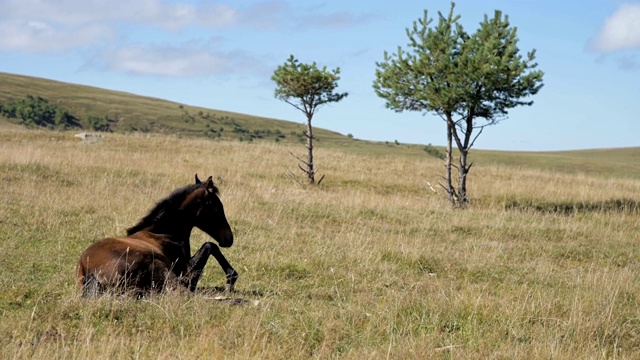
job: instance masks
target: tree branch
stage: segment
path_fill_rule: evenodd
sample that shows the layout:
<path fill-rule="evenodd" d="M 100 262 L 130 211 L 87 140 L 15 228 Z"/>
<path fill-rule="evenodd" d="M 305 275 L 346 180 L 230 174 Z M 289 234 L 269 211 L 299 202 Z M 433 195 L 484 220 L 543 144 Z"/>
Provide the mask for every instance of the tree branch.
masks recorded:
<path fill-rule="evenodd" d="M 290 151 L 289 152 L 290 154 L 299 161 L 305 164 L 305 165 L 309 166 L 309 163 L 308 163 L 304 160 L 300 158 L 294 154 Z"/>
<path fill-rule="evenodd" d="M 423 177 L 426 182 L 428 186 L 431 190 L 432 192 L 437 193 L 436 191 L 432 186 L 426 177 L 427 176 L 423 176 Z"/>
<path fill-rule="evenodd" d="M 466 170 L 465 176 L 466 176 L 471 168 L 474 164 L 472 161 L 467 167 Z"/>
<path fill-rule="evenodd" d="M 310 174 L 309 170 L 305 169 L 299 164 L 298 165 L 298 166 L 300 169 L 301 170 L 307 174 L 308 175 Z"/>
<path fill-rule="evenodd" d="M 307 113 L 306 109 L 299 106 L 298 104 L 291 101 L 287 99 L 282 99 L 284 102 L 292 106 L 302 112 L 306 114 L 308 114 Z"/>
<path fill-rule="evenodd" d="M 298 183 L 299 185 L 304 186 L 304 184 L 298 180 L 296 176 L 288 169 L 285 169 L 287 175 L 292 179 Z"/>
<path fill-rule="evenodd" d="M 479 131 L 478 132 L 473 139 L 470 144 L 468 148 L 468 149 L 472 148 L 475 143 L 476 140 L 482 132 L 485 126 L 489 126 L 488 125 L 484 125 L 484 126 L 479 127 Z"/>

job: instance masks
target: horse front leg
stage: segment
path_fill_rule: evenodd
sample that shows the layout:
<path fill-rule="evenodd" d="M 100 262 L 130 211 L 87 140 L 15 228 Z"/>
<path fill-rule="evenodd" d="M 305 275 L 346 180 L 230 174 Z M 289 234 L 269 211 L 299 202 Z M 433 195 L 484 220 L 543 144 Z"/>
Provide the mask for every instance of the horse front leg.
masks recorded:
<path fill-rule="evenodd" d="M 186 279 L 186 284 L 191 292 L 195 291 L 201 275 L 211 253 L 212 246 L 211 248 L 212 243 L 206 241 L 201 247 L 191 258 L 188 262 L 187 269 Z"/>
<path fill-rule="evenodd" d="M 187 275 L 188 286 L 191 291 L 195 291 L 199 280 L 210 255 L 214 256 L 225 273 L 227 279 L 225 289 L 231 292 L 238 277 L 238 273 L 234 270 L 221 252 L 218 246 L 211 242 L 205 242 L 189 261 Z"/>
<path fill-rule="evenodd" d="M 225 273 L 226 277 L 226 281 L 225 290 L 230 291 L 234 291 L 234 286 L 239 276 L 239 274 L 233 268 L 224 256 L 218 246 L 212 243 L 211 242 L 212 248 L 211 255 L 216 259 L 221 267 Z"/>

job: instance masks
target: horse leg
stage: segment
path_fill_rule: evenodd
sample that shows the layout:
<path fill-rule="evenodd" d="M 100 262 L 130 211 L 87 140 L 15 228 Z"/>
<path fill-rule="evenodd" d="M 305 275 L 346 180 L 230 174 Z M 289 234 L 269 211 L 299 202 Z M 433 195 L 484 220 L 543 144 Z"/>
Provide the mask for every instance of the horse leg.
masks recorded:
<path fill-rule="evenodd" d="M 103 294 L 105 290 L 104 285 L 99 282 L 95 275 L 91 274 L 83 279 L 82 288 L 82 297 L 94 297 Z"/>
<path fill-rule="evenodd" d="M 189 261 L 188 268 L 188 286 L 191 291 L 195 291 L 199 280 L 210 255 L 214 256 L 222 268 L 225 273 L 227 281 L 225 288 L 231 291 L 238 277 L 238 273 L 233 269 L 221 252 L 218 246 L 211 242 L 205 242 Z"/>
<path fill-rule="evenodd" d="M 224 256 L 218 246 L 212 243 L 211 242 L 212 247 L 212 251 L 211 255 L 217 260 L 219 264 L 222 268 L 225 273 L 227 281 L 226 282 L 225 289 L 228 291 L 233 291 L 235 283 L 238 279 L 239 275 L 233 268 Z"/>
<path fill-rule="evenodd" d="M 166 263 L 159 259 L 153 259 L 149 267 L 147 277 L 150 279 L 140 284 L 142 288 L 147 287 L 154 292 L 159 293 L 166 290 L 178 290 L 181 286 L 178 277 L 171 270 Z"/>
<path fill-rule="evenodd" d="M 187 284 L 185 284 L 192 292 L 196 290 L 196 288 L 205 266 L 211 253 L 211 245 L 214 245 L 210 242 L 205 242 L 201 247 L 191 258 L 188 263 L 187 269 L 186 280 Z"/>

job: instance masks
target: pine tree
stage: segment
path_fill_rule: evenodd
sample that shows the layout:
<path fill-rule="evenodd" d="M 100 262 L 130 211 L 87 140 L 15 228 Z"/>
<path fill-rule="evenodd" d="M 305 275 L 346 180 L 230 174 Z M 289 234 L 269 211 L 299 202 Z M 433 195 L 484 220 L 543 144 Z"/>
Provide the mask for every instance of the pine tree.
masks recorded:
<path fill-rule="evenodd" d="M 300 63 L 292 54 L 286 62 L 275 70 L 272 79 L 276 84 L 275 97 L 291 105 L 305 114 L 307 126 L 307 130 L 304 134 L 307 140 L 306 146 L 308 151 L 307 161 L 298 158 L 306 167 L 298 166 L 306 174 L 310 184 L 316 184 L 315 176 L 316 172 L 313 155 L 313 129 L 311 124 L 313 116 L 320 107 L 328 103 L 339 102 L 349 94 L 334 92 L 338 85 L 340 67 L 330 71 L 325 67 L 319 69 L 315 62 L 311 64 Z M 322 182 L 321 178 L 318 183 Z"/>
<path fill-rule="evenodd" d="M 373 86 L 377 94 L 386 100 L 387 108 L 397 111 L 415 111 L 438 114 L 446 123 L 447 151 L 445 158 L 445 190 L 451 203 L 456 206 L 466 206 L 469 202 L 467 191 L 467 176 L 473 163 L 468 163 L 468 153 L 485 127 L 496 124 L 507 117 L 509 109 L 524 105 L 531 106 L 533 102 L 525 99 L 536 94 L 542 87 L 543 72 L 537 69 L 534 49 L 523 58 L 517 46 L 518 40 L 516 28 L 510 25 L 508 17 L 496 10 L 492 19 L 485 15 L 479 29 L 470 36 L 459 23 L 460 15 L 454 15 L 455 4 L 451 3 L 450 13 L 446 16 L 439 12 L 438 24 L 434 26 L 425 9 L 423 18 L 414 21 L 412 28 L 405 29 L 410 42 L 407 51 L 399 47 L 397 53 L 390 55 L 385 51 L 384 61 L 377 63 L 376 76 Z M 453 142 L 459 151 L 458 165 L 454 165 L 452 159 Z M 451 168 L 458 169 L 457 190 L 453 185 Z"/>

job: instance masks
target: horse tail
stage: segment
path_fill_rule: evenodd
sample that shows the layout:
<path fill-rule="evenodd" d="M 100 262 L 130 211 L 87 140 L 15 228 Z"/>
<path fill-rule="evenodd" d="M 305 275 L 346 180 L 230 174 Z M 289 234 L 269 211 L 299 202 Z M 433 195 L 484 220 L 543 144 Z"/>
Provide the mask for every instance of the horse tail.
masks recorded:
<path fill-rule="evenodd" d="M 99 295 L 105 291 L 104 287 L 93 273 L 88 274 L 86 269 L 80 261 L 77 267 L 77 281 L 78 285 L 82 290 L 82 297 L 91 297 Z"/>
<path fill-rule="evenodd" d="M 79 288 L 82 288 L 85 282 L 86 270 L 82 263 L 81 259 L 77 264 L 76 271 L 76 281 Z"/>

